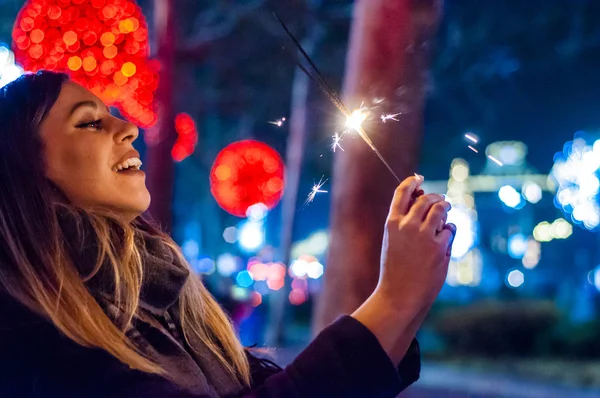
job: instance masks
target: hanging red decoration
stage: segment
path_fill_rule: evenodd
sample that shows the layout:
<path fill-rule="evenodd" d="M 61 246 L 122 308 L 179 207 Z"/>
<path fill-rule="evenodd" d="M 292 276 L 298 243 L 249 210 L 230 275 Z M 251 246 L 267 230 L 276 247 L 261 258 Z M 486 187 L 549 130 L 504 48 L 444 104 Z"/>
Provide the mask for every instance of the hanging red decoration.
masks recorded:
<path fill-rule="evenodd" d="M 140 8 L 133 0 L 28 0 L 20 11 L 13 29 L 13 45 L 16 58 L 26 71 L 33 72 L 43 69 L 68 73 L 74 81 L 87 88 L 109 105 L 117 107 L 125 117 L 142 127 L 150 127 L 156 123 L 157 116 L 154 110 L 154 96 L 158 83 L 158 63 L 149 59 L 148 26 Z"/>
<path fill-rule="evenodd" d="M 247 209 L 251 206 L 260 203 L 264 204 L 269 209 L 275 207 L 283 195 L 284 181 L 284 164 L 277 151 L 265 144 L 254 140 L 244 140 L 229 145 L 219 153 L 214 163 L 210 174 L 211 192 L 220 206 L 229 213 L 239 217 L 245 217 Z"/>
<path fill-rule="evenodd" d="M 195 123 L 191 117 L 185 113 L 179 113 L 175 119 L 175 128 L 178 136 L 177 140 L 172 149 L 171 153 L 174 160 L 178 162 L 182 161 L 193 153 L 198 140 L 198 135 Z"/>

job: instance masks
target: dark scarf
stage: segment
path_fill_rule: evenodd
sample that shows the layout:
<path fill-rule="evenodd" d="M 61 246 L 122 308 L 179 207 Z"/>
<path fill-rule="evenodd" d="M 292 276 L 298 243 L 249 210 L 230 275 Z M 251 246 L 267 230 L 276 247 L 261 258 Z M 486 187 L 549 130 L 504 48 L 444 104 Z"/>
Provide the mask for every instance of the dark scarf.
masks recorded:
<path fill-rule="evenodd" d="M 238 380 L 230 375 L 217 358 L 202 341 L 189 341 L 196 351 L 192 350 L 182 336 L 178 305 L 178 300 L 183 287 L 189 276 L 188 267 L 179 261 L 179 257 L 148 228 L 141 227 L 136 230 L 136 243 L 141 250 L 143 269 L 143 281 L 140 296 L 140 309 L 132 324 L 126 332 L 132 341 L 145 355 L 154 360 L 167 371 L 171 380 L 182 388 L 196 392 L 224 397 L 235 395 L 244 389 Z M 70 214 L 60 214 L 59 219 L 70 253 L 82 277 L 86 277 L 94 268 L 98 256 L 96 240 L 91 226 L 84 215 L 82 225 Z M 114 276 L 110 266 L 106 265 L 86 283 L 90 291 L 111 318 L 115 323 L 121 314 L 114 304 Z M 119 235 L 116 231 L 113 239 L 118 240 Z M 77 229 L 82 232 L 83 236 L 78 237 Z M 154 322 L 146 322 L 149 318 Z"/>

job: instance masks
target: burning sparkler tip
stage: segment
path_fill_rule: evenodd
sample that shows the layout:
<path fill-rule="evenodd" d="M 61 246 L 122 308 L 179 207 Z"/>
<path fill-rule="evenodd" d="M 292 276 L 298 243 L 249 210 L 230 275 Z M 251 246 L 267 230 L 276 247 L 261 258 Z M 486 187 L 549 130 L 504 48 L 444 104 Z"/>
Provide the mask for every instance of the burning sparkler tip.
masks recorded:
<path fill-rule="evenodd" d="M 349 130 L 357 131 L 361 129 L 363 122 L 367 119 L 368 115 L 364 109 L 361 103 L 361 107 L 348 115 L 346 120 L 345 125 Z"/>

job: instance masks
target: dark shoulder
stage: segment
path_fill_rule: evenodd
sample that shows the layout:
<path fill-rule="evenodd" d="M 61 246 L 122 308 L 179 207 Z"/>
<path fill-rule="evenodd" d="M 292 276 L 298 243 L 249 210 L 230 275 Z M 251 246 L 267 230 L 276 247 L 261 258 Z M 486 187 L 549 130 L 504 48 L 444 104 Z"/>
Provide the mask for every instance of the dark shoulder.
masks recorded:
<path fill-rule="evenodd" d="M 29 341 L 36 335 L 44 336 L 47 328 L 52 325 L 39 315 L 33 312 L 7 293 L 0 291 L 0 352 L 17 349 L 22 345 L 27 346 Z"/>
<path fill-rule="evenodd" d="M 63 334 L 50 322 L 27 308 L 8 295 L 0 293 L 0 382 L 0 397 L 43 397 L 53 398 L 113 396 L 105 392 L 110 386 L 117 387 L 120 382 L 124 385 L 133 380 L 152 378 L 129 368 L 103 350 L 81 346 Z"/>
<path fill-rule="evenodd" d="M 255 389 L 263 385 L 267 378 L 268 378 L 275 374 L 280 372 L 282 368 L 274 362 L 269 359 L 262 358 L 260 354 L 252 351 L 251 349 L 247 349 L 246 354 L 248 358 L 250 368 L 252 389 Z"/>

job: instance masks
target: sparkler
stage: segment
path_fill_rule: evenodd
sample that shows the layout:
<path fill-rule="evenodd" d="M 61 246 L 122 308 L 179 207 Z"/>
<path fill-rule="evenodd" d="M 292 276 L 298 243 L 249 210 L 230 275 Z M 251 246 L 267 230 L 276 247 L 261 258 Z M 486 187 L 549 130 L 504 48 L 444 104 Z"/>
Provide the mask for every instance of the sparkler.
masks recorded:
<path fill-rule="evenodd" d="M 321 189 L 324 184 L 325 184 L 327 180 L 323 180 L 323 178 L 320 179 L 319 183 L 314 184 L 311 191 L 308 196 L 306 201 L 305 204 L 306 205 L 312 202 L 315 198 L 318 193 L 327 193 L 327 191 Z"/>
<path fill-rule="evenodd" d="M 340 146 L 341 136 L 336 132 L 334 136 L 333 135 L 333 140 L 332 149 L 334 153 L 336 150 L 336 148 L 338 148 L 343 151 L 345 150 Z"/>
<path fill-rule="evenodd" d="M 318 68 L 299 42 L 276 12 L 272 12 L 284 30 L 294 43 L 296 47 L 313 70 L 315 74 L 314 76 L 298 59 L 297 64 L 300 68 L 310 79 L 314 81 L 317 85 L 329 98 L 332 102 L 345 117 L 346 121 L 345 125 L 351 131 L 355 131 L 378 157 L 398 182 L 402 182 L 386 160 L 376 147 L 365 131 L 362 125 L 368 115 L 363 111 L 362 106 L 358 110 L 352 111 L 344 104 L 337 93 L 323 76 Z"/>
<path fill-rule="evenodd" d="M 284 123 L 286 120 L 286 118 L 284 116 L 283 118 L 273 121 L 269 121 L 268 123 L 275 125 L 278 127 L 281 127 Z"/>
<path fill-rule="evenodd" d="M 388 119 L 389 120 L 398 121 L 400 120 L 396 117 L 402 114 L 401 113 L 396 113 L 398 114 L 382 114 L 380 118 L 381 118 L 382 123 L 386 123 Z"/>

